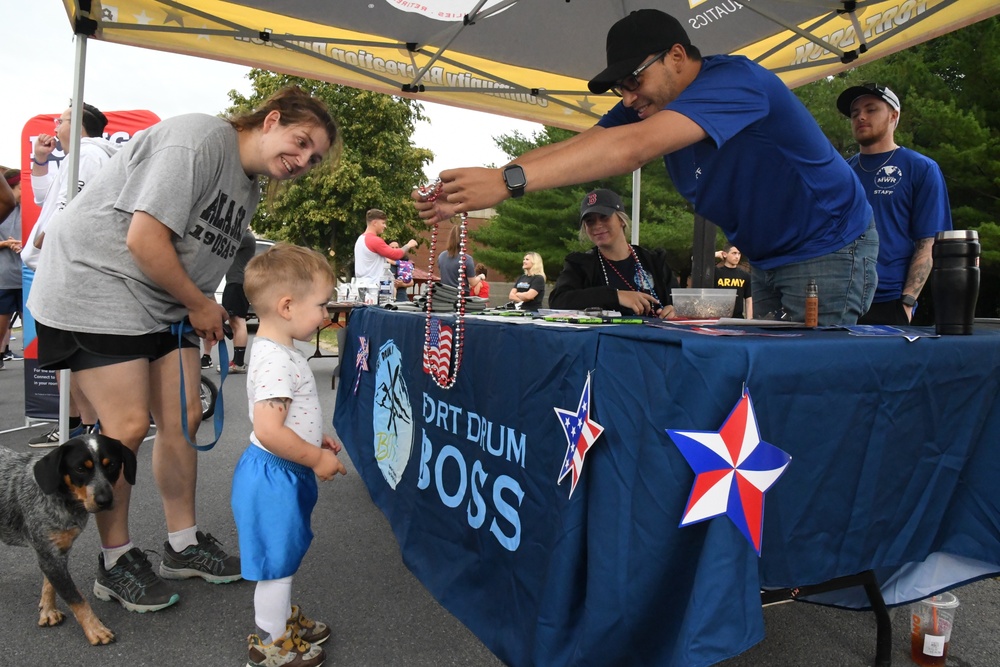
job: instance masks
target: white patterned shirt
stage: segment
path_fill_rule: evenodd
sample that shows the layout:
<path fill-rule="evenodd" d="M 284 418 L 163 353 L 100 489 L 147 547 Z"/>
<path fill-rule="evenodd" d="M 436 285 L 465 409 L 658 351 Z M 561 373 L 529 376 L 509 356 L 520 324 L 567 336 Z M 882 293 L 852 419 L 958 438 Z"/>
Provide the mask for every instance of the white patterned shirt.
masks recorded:
<path fill-rule="evenodd" d="M 323 431 L 323 417 L 316 383 L 312 370 L 303 354 L 296 349 L 283 346 L 267 338 L 257 337 L 251 349 L 247 379 L 247 391 L 250 417 L 252 422 L 255 404 L 261 401 L 276 398 L 291 398 L 291 403 L 284 423 L 303 439 L 317 446 L 321 446 Z M 261 448 L 267 450 L 254 433 L 250 433 L 251 442 Z"/>

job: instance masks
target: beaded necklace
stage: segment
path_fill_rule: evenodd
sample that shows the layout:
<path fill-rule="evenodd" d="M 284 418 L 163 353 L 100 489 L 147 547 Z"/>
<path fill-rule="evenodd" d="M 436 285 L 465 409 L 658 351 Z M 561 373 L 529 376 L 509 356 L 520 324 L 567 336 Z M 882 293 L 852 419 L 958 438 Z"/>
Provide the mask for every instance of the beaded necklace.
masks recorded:
<path fill-rule="evenodd" d="M 640 280 L 638 285 L 633 285 L 633 283 L 624 277 L 615 265 L 598 249 L 599 258 L 604 261 L 599 261 L 605 281 L 606 285 L 611 286 L 605 265 L 610 266 L 612 270 L 630 290 L 639 292 L 643 291 L 643 288 L 648 288 L 651 295 L 658 303 L 662 303 L 659 298 L 655 290 L 652 279 L 641 263 L 633 247 L 629 245 L 630 254 L 635 263 Z"/>
<path fill-rule="evenodd" d="M 462 359 L 464 336 L 464 323 L 466 304 L 466 270 L 465 265 L 467 230 L 467 214 L 462 212 L 460 227 L 458 282 L 458 307 L 453 338 L 453 361 L 447 371 L 439 366 L 436 355 L 431 354 L 431 327 L 433 295 L 435 290 L 435 283 L 430 281 L 427 293 L 427 316 L 425 322 L 425 333 L 422 353 L 424 365 L 430 368 L 430 374 L 436 385 L 443 389 L 450 389 L 455 384 Z M 438 179 L 424 188 L 418 186 L 414 188 L 422 201 L 434 202 L 442 190 L 442 182 Z M 436 241 L 440 222 L 435 221 L 432 228 L 429 260 L 428 265 L 428 275 L 433 275 L 433 268 L 436 255 Z"/>
<path fill-rule="evenodd" d="M 861 170 L 867 173 L 876 173 L 890 161 L 895 153 L 900 147 L 896 146 L 882 164 L 873 170 L 866 169 L 863 164 L 861 160 L 863 154 L 858 153 L 858 165 Z"/>

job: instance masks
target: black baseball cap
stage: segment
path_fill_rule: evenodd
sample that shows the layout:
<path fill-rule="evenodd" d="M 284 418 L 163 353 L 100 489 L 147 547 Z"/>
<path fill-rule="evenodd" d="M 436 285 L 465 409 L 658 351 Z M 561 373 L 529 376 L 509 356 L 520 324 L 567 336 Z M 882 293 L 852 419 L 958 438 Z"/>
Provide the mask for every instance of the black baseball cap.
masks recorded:
<path fill-rule="evenodd" d="M 613 191 L 606 189 L 598 189 L 588 193 L 582 200 L 580 210 L 580 218 L 581 222 L 586 215 L 590 213 L 595 212 L 605 216 L 609 216 L 618 211 L 625 211 L 621 198 Z"/>
<path fill-rule="evenodd" d="M 898 112 L 900 111 L 900 103 L 898 98 L 894 92 L 886 86 L 875 83 L 865 83 L 847 89 L 837 98 L 837 107 L 840 112 L 847 117 L 851 117 L 851 108 L 854 102 L 859 98 L 865 96 L 875 96 L 885 101 L 893 109 Z"/>
<path fill-rule="evenodd" d="M 608 32 L 606 46 L 608 67 L 589 82 L 588 86 L 591 92 L 598 94 L 604 93 L 613 85 L 633 72 L 651 54 L 670 49 L 677 43 L 687 47 L 691 44 L 687 34 L 678 20 L 672 16 L 656 9 L 642 9 L 633 12 L 613 25 Z"/>

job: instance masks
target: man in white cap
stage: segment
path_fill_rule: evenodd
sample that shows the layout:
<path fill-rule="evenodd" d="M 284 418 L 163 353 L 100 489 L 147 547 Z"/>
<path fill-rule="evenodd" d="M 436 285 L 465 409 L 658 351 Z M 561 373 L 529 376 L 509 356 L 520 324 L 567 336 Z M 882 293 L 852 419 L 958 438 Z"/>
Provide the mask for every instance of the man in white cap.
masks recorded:
<path fill-rule="evenodd" d="M 952 229 L 949 199 L 943 175 L 937 163 L 923 155 L 895 144 L 894 133 L 899 121 L 901 106 L 897 95 L 887 87 L 873 82 L 846 89 L 837 99 L 837 108 L 851 120 L 852 133 L 861 151 L 848 160 L 862 184 L 874 212 L 880 242 L 877 266 L 878 284 L 871 308 L 859 321 L 864 324 L 910 324 L 915 303 L 932 269 L 932 248 L 936 232 Z"/>
<path fill-rule="evenodd" d="M 868 308 L 876 279 L 874 267 L 879 245 L 871 211 L 860 184 L 806 109 L 778 77 L 742 56 L 701 56 L 676 18 L 656 9 L 644 9 L 631 13 L 613 25 L 607 34 L 607 68 L 588 83 L 595 95 L 611 90 L 623 98 L 597 125 L 567 140 L 530 151 L 502 169 L 467 168 L 442 172 L 443 197 L 416 205 L 424 218 L 442 218 L 455 213 L 492 207 L 504 199 L 533 191 L 592 181 L 629 172 L 662 155 L 675 186 L 699 214 L 715 223 L 751 262 L 754 309 L 765 313 L 782 309 L 795 321 L 804 321 L 806 285 L 815 279 L 820 291 L 820 324 L 853 324 Z"/>

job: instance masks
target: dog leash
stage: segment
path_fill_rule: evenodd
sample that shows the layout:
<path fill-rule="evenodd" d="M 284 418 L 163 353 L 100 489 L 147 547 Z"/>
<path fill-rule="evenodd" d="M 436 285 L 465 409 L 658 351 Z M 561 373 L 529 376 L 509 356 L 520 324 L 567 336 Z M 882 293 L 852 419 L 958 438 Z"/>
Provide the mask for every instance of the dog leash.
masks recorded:
<path fill-rule="evenodd" d="M 220 365 L 220 381 L 215 403 L 214 420 L 215 440 L 205 445 L 199 445 L 191 440 L 189 436 L 188 419 L 186 399 L 186 390 L 183 363 L 180 353 L 184 334 L 194 332 L 193 327 L 186 318 L 183 322 L 171 324 L 171 333 L 176 335 L 178 339 L 181 418 L 183 433 L 189 445 L 199 451 L 207 451 L 212 449 L 221 437 L 224 425 L 224 413 L 223 386 L 227 376 L 229 364 L 228 349 L 223 339 L 218 346 Z"/>

